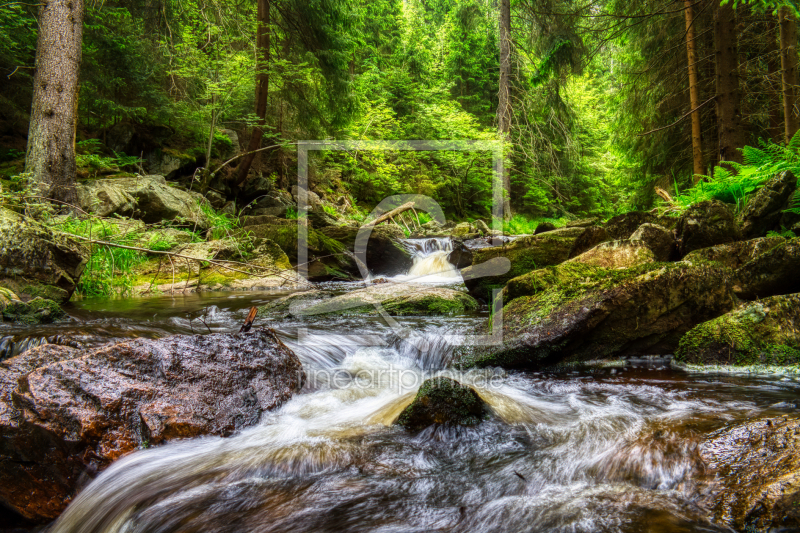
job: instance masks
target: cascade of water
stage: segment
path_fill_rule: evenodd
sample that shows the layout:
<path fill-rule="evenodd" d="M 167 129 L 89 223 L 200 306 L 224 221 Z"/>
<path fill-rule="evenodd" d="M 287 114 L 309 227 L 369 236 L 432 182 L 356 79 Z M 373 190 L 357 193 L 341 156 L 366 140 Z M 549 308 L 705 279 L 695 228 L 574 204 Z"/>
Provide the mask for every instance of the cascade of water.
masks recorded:
<path fill-rule="evenodd" d="M 455 266 L 450 263 L 448 258 L 453 249 L 452 241 L 447 237 L 437 237 L 422 239 L 409 239 L 404 242 L 412 251 L 412 266 L 407 275 L 401 277 L 411 281 L 431 283 L 455 283 L 461 281 L 461 277 Z"/>

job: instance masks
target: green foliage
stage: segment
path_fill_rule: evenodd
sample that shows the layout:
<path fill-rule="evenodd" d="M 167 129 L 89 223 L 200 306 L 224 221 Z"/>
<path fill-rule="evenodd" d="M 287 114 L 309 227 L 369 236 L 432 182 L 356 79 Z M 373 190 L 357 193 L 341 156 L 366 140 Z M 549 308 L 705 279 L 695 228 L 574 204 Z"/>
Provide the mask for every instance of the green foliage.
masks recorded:
<path fill-rule="evenodd" d="M 88 140 L 76 142 L 76 164 L 79 169 L 95 176 L 99 173 L 106 173 L 119 172 L 126 168 L 135 170 L 136 167 L 142 163 L 141 159 L 137 157 L 113 152 L 114 156 L 104 156 L 99 153 L 103 148 L 100 140 L 96 139 L 86 139 Z"/>
<path fill-rule="evenodd" d="M 199 208 L 210 221 L 210 225 L 209 234 L 210 240 L 216 240 L 231 236 L 238 226 L 238 220 L 226 214 L 218 212 L 209 204 L 203 201 L 199 203 Z"/>
<path fill-rule="evenodd" d="M 519 214 L 515 214 L 509 219 L 503 221 L 503 229 L 504 233 L 515 235 L 529 234 L 533 234 L 538 226 L 544 222 L 551 223 L 558 227 L 566 225 L 566 219 L 562 218 L 539 218 L 531 219 Z"/>
<path fill-rule="evenodd" d="M 712 176 L 703 176 L 703 180 L 693 187 L 675 196 L 675 203 L 684 207 L 709 199 L 714 199 L 736 204 L 739 210 L 743 207 L 749 195 L 762 186 L 769 179 L 785 171 L 790 171 L 796 176 L 800 176 L 800 134 L 795 134 L 788 146 L 779 145 L 768 141 L 760 141 L 760 148 L 748 146 L 743 148 L 744 164 L 725 162 L 726 167 L 716 166 Z"/>

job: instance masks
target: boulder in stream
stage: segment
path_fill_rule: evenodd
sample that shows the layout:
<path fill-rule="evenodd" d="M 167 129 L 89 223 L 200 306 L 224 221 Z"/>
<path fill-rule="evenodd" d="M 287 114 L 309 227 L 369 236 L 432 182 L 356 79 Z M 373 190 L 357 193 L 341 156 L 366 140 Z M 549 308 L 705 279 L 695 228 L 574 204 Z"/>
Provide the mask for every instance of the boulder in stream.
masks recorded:
<path fill-rule="evenodd" d="M 800 530 L 800 420 L 783 417 L 740 422 L 723 428 L 709 435 L 700 446 L 701 456 L 708 467 L 709 489 L 706 502 L 712 509 L 717 523 L 725 525 L 739 531 L 762 531 L 787 532 Z"/>
<path fill-rule="evenodd" d="M 88 259 L 88 249 L 79 241 L 54 231 L 11 211 L 0 207 L 0 287 L 5 287 L 17 295 L 24 301 L 39 297 L 62 303 L 68 301 L 74 291 Z"/>
<path fill-rule="evenodd" d="M 487 414 L 487 410 L 483 401 L 473 389 L 449 378 L 443 377 L 437 377 L 424 381 L 412 403 L 402 411 L 396 423 L 410 430 L 420 430 L 434 424 L 469 426 L 478 424 Z"/>
<path fill-rule="evenodd" d="M 178 335 L 157 340 L 137 339 L 82 352 L 65 347 L 46 345 L 0 363 L 0 502 L 30 520 L 45 522 L 58 517 L 80 486 L 116 459 L 137 449 L 173 440 L 208 435 L 226 436 L 258 422 L 262 414 L 283 404 L 302 386 L 305 378 L 300 362 L 270 329 L 262 329 L 243 334 Z"/>
<path fill-rule="evenodd" d="M 698 364 L 753 365 L 783 365 L 800 364 L 800 294 L 775 296 L 754 302 L 747 303 L 733 311 L 697 326 L 685 334 L 681 340 L 675 359 L 678 362 Z"/>
<path fill-rule="evenodd" d="M 401 228 L 393 224 L 382 224 L 372 227 L 371 231 L 359 232 L 360 228 L 351 226 L 340 226 L 326 227 L 319 230 L 322 234 L 343 244 L 348 251 L 356 253 L 358 258 L 365 264 L 372 275 L 392 276 L 406 274 L 412 265 L 411 253 L 408 247 L 404 244 L 405 234 Z"/>
<path fill-rule="evenodd" d="M 510 281 L 505 293 L 510 301 L 503 309 L 503 330 L 502 347 L 471 347 L 462 353 L 460 366 L 500 366 L 506 368 L 538 368 L 564 362 L 573 362 L 625 356 L 674 353 L 683 334 L 696 325 L 721 315 L 734 307 L 735 298 L 732 291 L 732 271 L 714 263 L 695 265 L 687 263 L 650 263 L 627 269 L 608 269 L 572 262 L 535 271 Z"/>

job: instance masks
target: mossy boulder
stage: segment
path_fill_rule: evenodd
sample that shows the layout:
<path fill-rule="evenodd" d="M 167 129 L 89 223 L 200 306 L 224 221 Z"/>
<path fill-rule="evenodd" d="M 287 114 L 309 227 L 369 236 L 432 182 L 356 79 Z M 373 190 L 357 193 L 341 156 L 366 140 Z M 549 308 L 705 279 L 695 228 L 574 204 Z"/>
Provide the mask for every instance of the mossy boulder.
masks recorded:
<path fill-rule="evenodd" d="M 764 237 L 762 238 L 754 239 L 729 243 L 696 250 L 688 254 L 684 258 L 685 261 L 715 261 L 735 270 L 764 253 L 774 248 L 779 245 L 784 244 L 786 240 L 782 237 Z"/>
<path fill-rule="evenodd" d="M 334 279 L 349 279 L 361 276 L 354 257 L 344 244 L 327 236 L 314 228 L 308 227 L 306 245 L 308 253 L 308 276 L 311 281 L 320 281 Z M 250 237 L 257 246 L 259 239 L 268 239 L 274 242 L 285 252 L 292 264 L 296 264 L 298 260 L 298 226 L 299 222 L 296 220 L 286 224 L 265 224 L 246 227 L 236 232 L 235 237 Z"/>
<path fill-rule="evenodd" d="M 556 230 L 557 226 L 555 224 L 548 222 L 542 222 L 536 226 L 536 228 L 533 235 L 537 235 L 551 231 Z"/>
<path fill-rule="evenodd" d="M 630 239 L 606 242 L 600 244 L 576 257 L 569 260 L 569 262 L 575 262 L 597 267 L 610 268 L 627 268 L 655 261 L 655 255 L 644 241 Z"/>
<path fill-rule="evenodd" d="M 676 357 L 676 362 L 698 364 L 756 365 L 783 365 L 800 364 L 800 294 L 773 297 L 745 304 L 739 308 L 726 314 L 697 326 L 685 334 L 680 342 Z"/>
<path fill-rule="evenodd" d="M 679 256 L 682 257 L 695 250 L 736 241 L 741 239 L 741 233 L 730 207 L 719 200 L 708 200 L 690 206 L 680 217 L 675 227 Z"/>
<path fill-rule="evenodd" d="M 677 245 L 676 240 L 672 231 L 660 225 L 649 223 L 644 223 L 631 235 L 631 240 L 644 242 L 653 253 L 656 260 L 662 262 L 670 260 L 676 255 L 677 249 Z"/>
<path fill-rule="evenodd" d="M 648 354 L 672 354 L 684 333 L 696 325 L 716 317 L 732 309 L 735 299 L 731 289 L 733 272 L 715 263 L 694 264 L 686 263 L 651 263 L 628 269 L 609 269 L 572 262 L 534 272 L 509 282 L 506 292 L 510 301 L 503 309 L 502 347 L 476 347 L 463 349 L 460 365 L 465 366 L 500 366 L 508 368 L 537 368 L 559 363 Z"/>
<path fill-rule="evenodd" d="M 596 216 L 591 218 L 587 218 L 574 220 L 567 223 L 565 227 L 569 228 L 578 227 L 585 228 L 595 226 L 599 223 L 599 220 Z"/>
<path fill-rule="evenodd" d="M 26 302 L 19 300 L 13 300 L 4 305 L 2 295 L 0 295 L 0 307 L 3 307 L 2 312 L 2 316 L 4 320 L 12 322 L 32 325 L 35 324 L 48 324 L 64 318 L 67 316 L 59 304 L 51 300 L 38 297 Z"/>
<path fill-rule="evenodd" d="M 712 510 L 716 523 L 744 532 L 781 532 L 800 531 L 800 420 L 782 417 L 757 420 L 751 420 L 730 424 L 708 435 L 699 445 L 700 455 L 706 466 L 707 490 L 706 502 Z"/>
<path fill-rule="evenodd" d="M 24 301 L 37 297 L 53 300 L 60 303 L 68 301 L 73 292 L 88 260 L 88 249 L 79 241 L 66 236 L 8 210 L 0 208 L 0 287 L 8 288 Z"/>
<path fill-rule="evenodd" d="M 618 215 L 610 219 L 605 223 L 604 228 L 608 235 L 609 239 L 617 240 L 630 238 L 635 231 L 643 224 L 648 223 L 657 223 L 657 217 L 651 213 L 640 211 L 635 211 Z"/>
<path fill-rule="evenodd" d="M 425 381 L 420 388 L 413 402 L 403 410 L 396 423 L 412 431 L 418 431 L 434 424 L 438 424 L 462 426 L 470 426 L 478 424 L 488 413 L 485 404 L 474 390 L 447 377 L 436 377 Z"/>
<path fill-rule="evenodd" d="M 275 299 L 259 307 L 259 316 L 264 316 L 279 317 L 289 315 L 302 315 L 304 309 L 311 306 L 334 297 L 332 292 L 320 290 L 306 290 Z"/>
<path fill-rule="evenodd" d="M 788 200 L 797 188 L 797 179 L 791 171 L 785 171 L 771 179 L 748 201 L 739 218 L 742 233 L 745 238 L 753 238 L 766 235 L 768 231 L 779 229 L 781 218 Z"/>
<path fill-rule="evenodd" d="M 740 267 L 736 272 L 736 283 L 734 289 L 739 298 L 748 299 L 763 298 L 775 295 L 800 292 L 800 237 L 784 241 L 757 256 Z"/>
<path fill-rule="evenodd" d="M 351 226 L 339 226 L 323 228 L 319 231 L 324 235 L 341 243 L 363 263 L 372 275 L 394 276 L 407 273 L 412 265 L 411 253 L 408 247 L 404 245 L 405 235 L 402 229 L 395 225 L 383 224 L 373 227 L 369 230 Z"/>
<path fill-rule="evenodd" d="M 576 257 L 593 248 L 599 244 L 604 242 L 610 240 L 606 231 L 603 227 L 597 226 L 590 226 L 576 239 L 569 254 L 569 259 Z"/>
<path fill-rule="evenodd" d="M 509 280 L 542 267 L 561 263 L 567 260 L 575 242 L 588 228 L 563 228 L 537 235 L 521 237 L 508 244 L 473 251 L 472 266 L 473 271 L 481 264 L 496 258 L 506 258 L 510 263 L 510 269 L 507 273 L 491 276 L 476 277 L 470 274 L 464 275 L 464 281 L 471 294 L 475 297 L 487 301 L 491 301 L 493 290 L 503 288 Z"/>
<path fill-rule="evenodd" d="M 377 315 L 379 307 L 390 316 L 435 316 L 458 315 L 477 310 L 478 305 L 476 301 L 466 293 L 446 288 L 407 283 L 385 283 L 371 286 L 327 299 L 301 308 L 299 312 L 292 309 L 291 313 L 298 316 L 333 315 Z"/>

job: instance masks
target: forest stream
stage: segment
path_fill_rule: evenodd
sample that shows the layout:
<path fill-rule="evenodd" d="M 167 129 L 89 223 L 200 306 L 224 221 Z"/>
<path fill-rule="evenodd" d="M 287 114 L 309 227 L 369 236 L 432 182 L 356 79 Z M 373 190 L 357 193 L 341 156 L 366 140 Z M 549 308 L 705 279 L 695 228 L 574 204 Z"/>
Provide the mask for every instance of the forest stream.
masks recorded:
<path fill-rule="evenodd" d="M 798 415 L 800 381 L 791 378 L 695 374 L 675 371 L 662 361 L 558 372 L 507 372 L 495 369 L 460 371 L 452 369 L 450 336 L 472 331 L 489 316 L 485 310 L 463 316 L 395 318 L 404 329 L 390 328 L 379 318 L 362 317 L 257 319 L 257 326 L 270 326 L 301 361 L 306 377 L 304 388 L 279 409 L 265 414 L 260 423 L 227 438 L 211 437 L 188 439 L 137 451 L 116 462 L 81 491 L 50 531 L 61 532 L 362 532 L 461 531 L 636 532 L 706 532 L 731 530 L 715 524 L 704 498 L 715 482 L 700 457 L 701 440 L 720 428 L 749 419 Z M 66 308 L 73 320 L 44 327 L 2 326 L 2 336 L 16 340 L 60 337 L 91 346 L 127 338 L 237 331 L 249 308 L 288 294 L 284 291 L 170 295 L 138 299 L 78 300 Z M 426 378 L 444 375 L 472 387 L 491 409 L 489 418 L 473 427 L 431 426 L 415 434 L 392 424 Z M 446 243 L 418 247 L 417 260 L 408 275 L 424 276 L 437 267 L 446 270 L 424 281 L 461 288 L 459 274 L 446 263 Z M 346 293 L 362 283 L 325 283 L 325 288 Z"/>

